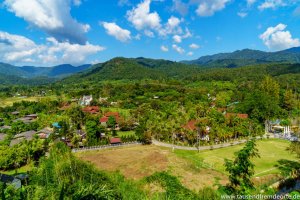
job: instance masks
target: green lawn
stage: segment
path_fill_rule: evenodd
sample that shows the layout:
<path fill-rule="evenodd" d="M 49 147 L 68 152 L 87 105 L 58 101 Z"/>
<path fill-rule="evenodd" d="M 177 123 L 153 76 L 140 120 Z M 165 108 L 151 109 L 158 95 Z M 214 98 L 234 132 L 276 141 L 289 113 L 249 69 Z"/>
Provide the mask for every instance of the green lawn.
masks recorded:
<path fill-rule="evenodd" d="M 27 173 L 32 170 L 33 166 L 34 166 L 32 162 L 31 164 L 28 164 L 19 168 L 16 170 L 15 169 L 13 170 L 1 171 L 0 169 L 0 173 L 6 174 L 9 175 L 13 175 L 21 173 Z"/>
<path fill-rule="evenodd" d="M 259 151 L 260 158 L 254 158 L 253 161 L 255 165 L 255 176 L 262 176 L 270 174 L 275 174 L 279 173 L 278 167 L 274 166 L 278 164 L 278 160 L 283 159 L 294 161 L 300 161 L 296 157 L 296 155 L 289 152 L 285 149 L 289 146 L 289 141 L 274 139 L 265 140 L 267 139 L 261 141 L 257 141 L 257 147 Z M 230 159 L 234 159 L 234 153 L 241 149 L 244 145 L 240 145 L 219 149 L 212 150 L 202 151 L 200 153 L 193 151 L 176 150 L 175 153 L 178 156 L 182 157 L 191 161 L 195 167 L 199 168 L 200 167 L 211 168 L 223 173 L 225 173 L 224 160 L 225 158 Z"/>
<path fill-rule="evenodd" d="M 58 98 L 54 95 L 50 96 L 40 97 L 35 96 L 33 97 L 18 97 L 2 98 L 0 101 L 0 106 L 3 107 L 14 105 L 12 104 L 16 102 L 27 101 L 36 101 L 36 102 L 41 100 L 42 99 L 46 98 L 52 100 L 54 100 Z"/>
<path fill-rule="evenodd" d="M 134 135 L 135 137 L 135 131 L 118 131 L 117 133 L 119 137 L 133 136 Z"/>

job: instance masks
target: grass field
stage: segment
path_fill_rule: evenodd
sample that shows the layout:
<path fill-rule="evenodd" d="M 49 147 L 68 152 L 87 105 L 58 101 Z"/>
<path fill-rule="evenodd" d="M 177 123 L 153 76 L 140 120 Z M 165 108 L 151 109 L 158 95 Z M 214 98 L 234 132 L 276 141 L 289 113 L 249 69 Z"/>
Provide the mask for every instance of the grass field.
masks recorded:
<path fill-rule="evenodd" d="M 117 134 L 119 137 L 134 136 L 135 136 L 135 131 L 118 131 Z"/>
<path fill-rule="evenodd" d="M 255 165 L 255 176 L 262 176 L 270 174 L 279 173 L 279 171 L 275 165 L 278 165 L 277 161 L 281 159 L 291 160 L 294 161 L 298 161 L 295 154 L 292 154 L 286 150 L 289 145 L 289 141 L 274 139 L 268 139 L 270 140 L 257 141 L 257 147 L 259 151 L 260 158 L 254 158 L 253 161 Z M 234 153 L 241 149 L 243 145 L 232 146 L 232 147 L 213 150 L 203 151 L 199 153 L 198 152 L 194 152 L 178 150 L 175 151 L 175 154 L 181 157 L 189 160 L 194 163 L 195 166 L 202 166 L 214 169 L 222 173 L 225 173 L 224 160 L 225 158 L 229 159 L 233 159 Z"/>
<path fill-rule="evenodd" d="M 171 149 L 154 146 L 143 146 L 127 147 L 115 149 L 95 151 L 86 152 L 82 152 L 75 154 L 81 159 L 92 163 L 98 168 L 109 171 L 120 171 L 125 177 L 137 180 L 150 175 L 158 171 L 167 171 L 179 178 L 184 185 L 191 189 L 195 189 L 197 190 L 205 186 L 213 186 L 216 181 L 217 180 L 224 185 L 227 181 L 227 177 L 224 166 L 224 158 L 233 159 L 235 152 L 241 149 L 243 145 L 234 146 L 226 148 L 213 150 L 203 151 L 199 153 L 195 151 L 191 151 L 175 150 L 173 153 Z M 296 156 L 286 151 L 286 149 L 290 143 L 287 141 L 271 139 L 256 142 L 261 158 L 254 158 L 255 170 L 254 180 L 260 180 L 260 183 L 267 183 L 270 179 L 279 174 L 279 169 L 275 166 L 278 160 L 283 159 L 297 161 Z"/>
<path fill-rule="evenodd" d="M 57 97 L 53 95 L 53 96 L 37 97 L 38 96 L 30 97 L 16 97 L 4 98 L 0 99 L 0 106 L 3 107 L 14 105 L 12 104 L 16 102 L 27 101 L 39 101 L 44 98 L 47 98 L 51 100 L 55 100 L 56 98 Z"/>

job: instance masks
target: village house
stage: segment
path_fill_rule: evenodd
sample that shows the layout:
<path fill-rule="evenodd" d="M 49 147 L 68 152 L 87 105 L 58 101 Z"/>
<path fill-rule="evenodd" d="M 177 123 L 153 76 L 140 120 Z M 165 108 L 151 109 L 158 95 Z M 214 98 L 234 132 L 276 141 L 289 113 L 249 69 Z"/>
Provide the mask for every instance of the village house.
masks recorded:
<path fill-rule="evenodd" d="M 10 146 L 13 146 L 18 144 L 25 140 L 29 141 L 33 139 L 34 136 L 37 132 L 33 130 L 29 131 L 23 132 L 14 136 L 13 140 L 11 140 Z"/>
<path fill-rule="evenodd" d="M 232 118 L 237 117 L 241 119 L 248 119 L 249 115 L 248 117 L 248 114 L 233 113 L 226 113 L 225 116 L 225 118 Z"/>
<path fill-rule="evenodd" d="M 101 119 L 100 117 L 100 121 L 101 125 L 107 127 L 107 123 L 110 117 L 114 117 L 116 121 L 115 129 L 117 130 L 119 129 L 120 115 L 118 112 L 107 112 Z"/>
<path fill-rule="evenodd" d="M 119 138 L 110 138 L 110 144 L 113 145 L 117 145 L 122 143 L 121 139 Z"/>
<path fill-rule="evenodd" d="M 79 104 L 82 106 L 89 106 L 91 103 L 93 99 L 92 95 L 88 95 L 86 96 L 87 95 L 83 96 L 79 101 Z"/>
<path fill-rule="evenodd" d="M 87 106 L 83 108 L 82 111 L 86 113 L 93 114 L 97 114 L 101 111 L 100 110 L 99 106 Z"/>
<path fill-rule="evenodd" d="M 38 131 L 37 134 L 38 135 L 40 139 L 45 139 L 49 138 L 50 135 L 53 134 L 53 129 L 49 127 L 47 127 L 43 128 L 43 129 Z"/>
<path fill-rule="evenodd" d="M 208 126 L 206 126 L 204 132 L 201 133 L 200 129 L 197 125 L 197 120 L 191 120 L 186 124 L 181 127 L 186 131 L 197 132 L 200 140 L 207 141 L 211 140 L 210 139 L 209 137 L 210 127 Z"/>
<path fill-rule="evenodd" d="M 27 124 L 31 123 L 37 119 L 38 115 L 36 114 L 29 114 L 31 115 L 27 115 L 21 118 L 19 118 L 13 121 L 14 122 L 21 121 L 26 124 Z"/>

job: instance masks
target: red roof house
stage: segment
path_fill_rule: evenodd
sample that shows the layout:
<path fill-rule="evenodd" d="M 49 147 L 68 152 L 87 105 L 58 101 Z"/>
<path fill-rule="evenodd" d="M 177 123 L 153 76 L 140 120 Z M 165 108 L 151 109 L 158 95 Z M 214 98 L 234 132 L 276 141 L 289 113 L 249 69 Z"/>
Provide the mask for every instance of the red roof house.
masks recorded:
<path fill-rule="evenodd" d="M 190 121 L 186 124 L 182 126 L 183 128 L 188 130 L 193 131 L 197 130 L 196 124 L 196 120 L 192 120 Z"/>
<path fill-rule="evenodd" d="M 86 113 L 94 114 L 98 114 L 100 110 L 101 109 L 97 106 L 88 106 L 82 109 L 82 111 Z"/>
<path fill-rule="evenodd" d="M 105 115 L 101 118 L 100 119 L 101 124 L 102 123 L 106 123 L 108 121 L 109 117 L 114 117 L 117 123 L 119 122 L 120 118 L 120 116 L 118 112 L 109 112 L 105 113 Z"/>
<path fill-rule="evenodd" d="M 226 113 L 225 116 L 226 118 L 237 117 L 241 119 L 247 119 L 248 118 L 248 114 L 233 113 Z"/>
<path fill-rule="evenodd" d="M 110 140 L 110 144 L 118 144 L 122 143 L 121 139 L 119 138 L 111 138 Z"/>

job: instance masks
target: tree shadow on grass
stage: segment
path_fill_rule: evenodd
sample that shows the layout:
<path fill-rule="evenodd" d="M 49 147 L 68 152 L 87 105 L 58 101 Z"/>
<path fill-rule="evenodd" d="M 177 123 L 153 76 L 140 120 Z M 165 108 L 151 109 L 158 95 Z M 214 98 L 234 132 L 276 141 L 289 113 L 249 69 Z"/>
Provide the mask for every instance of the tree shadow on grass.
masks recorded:
<path fill-rule="evenodd" d="M 279 163 L 274 166 L 276 167 L 280 170 L 281 174 L 285 179 L 281 180 L 279 185 L 278 188 L 281 192 L 285 192 L 289 190 L 288 189 L 294 188 L 296 185 L 299 179 L 300 175 L 300 163 L 296 161 L 294 161 L 283 159 L 281 159 L 277 161 Z"/>
<path fill-rule="evenodd" d="M 286 177 L 288 176 L 299 177 L 300 175 L 300 163 L 296 161 L 293 161 L 285 159 L 281 159 L 277 161 L 279 163 L 274 166 L 276 167 L 280 170 L 281 174 Z"/>

